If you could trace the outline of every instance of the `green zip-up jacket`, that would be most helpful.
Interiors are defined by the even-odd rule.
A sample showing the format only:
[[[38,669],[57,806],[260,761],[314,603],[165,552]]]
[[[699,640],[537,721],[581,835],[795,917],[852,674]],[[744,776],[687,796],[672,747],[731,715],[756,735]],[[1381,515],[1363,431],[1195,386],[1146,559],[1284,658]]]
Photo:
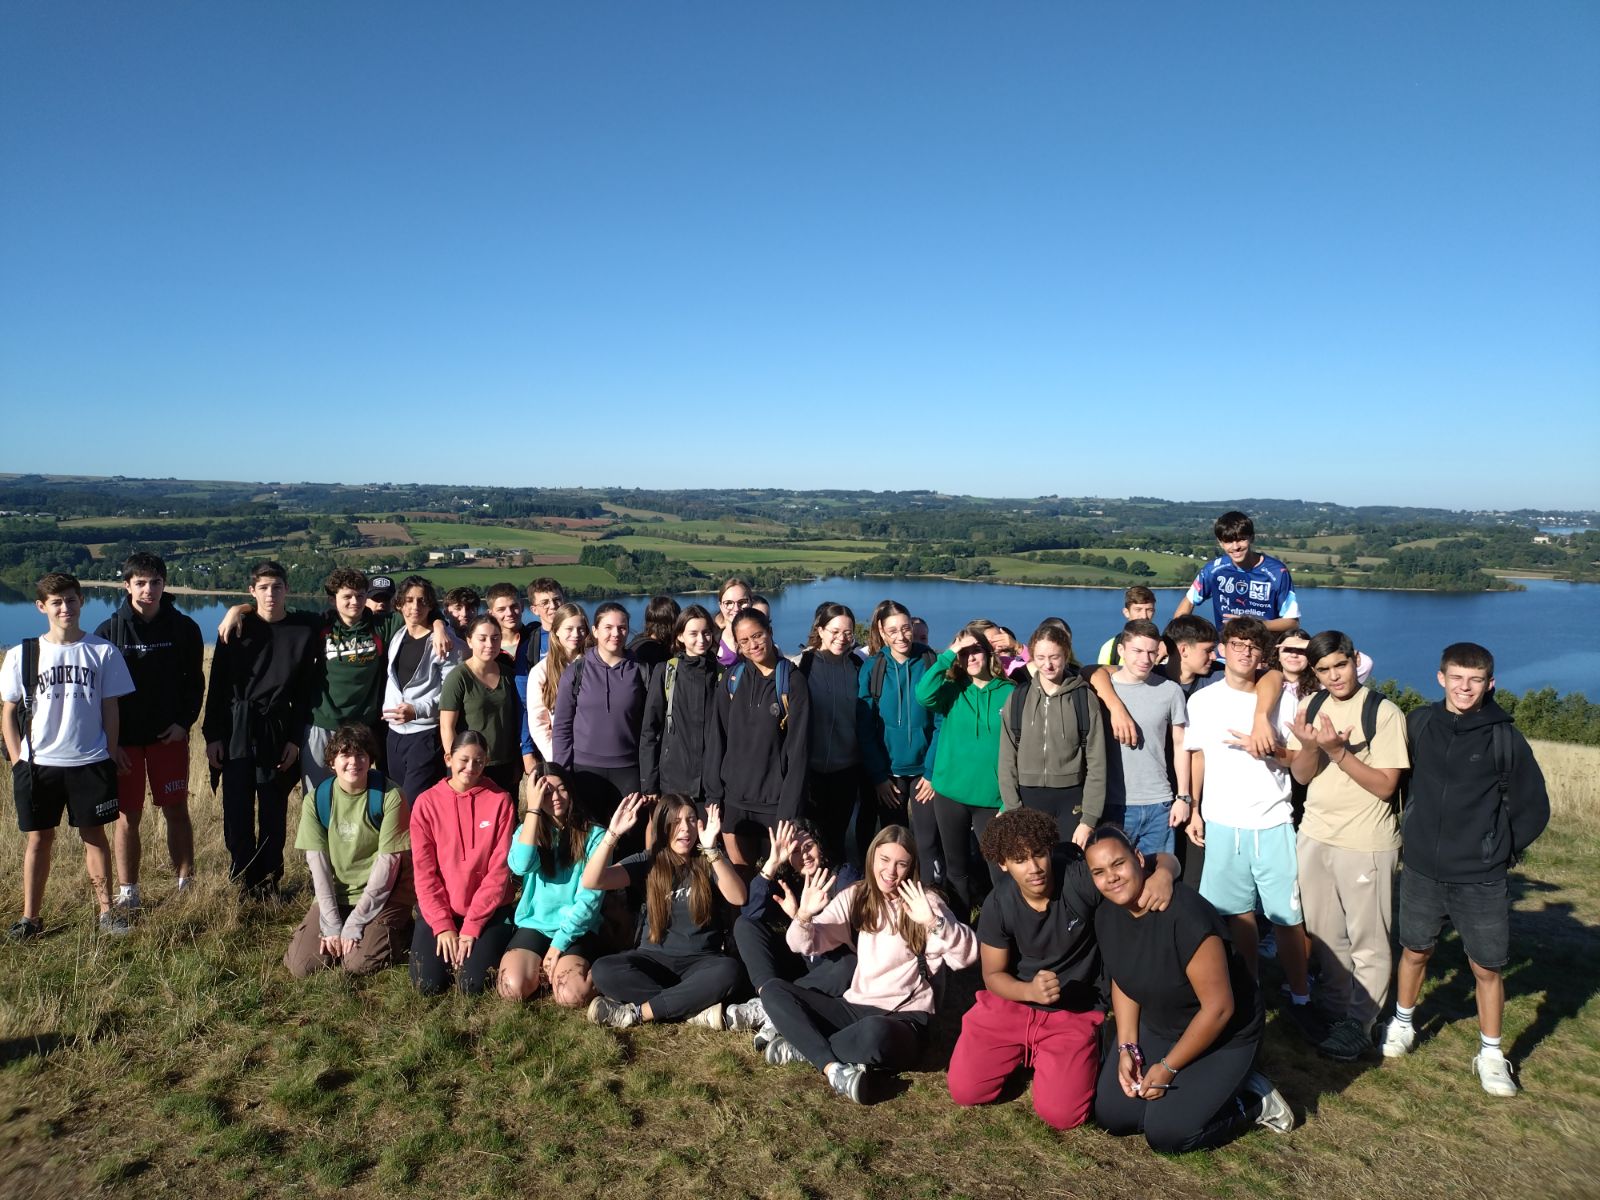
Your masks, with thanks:
[[[956,658],[948,648],[936,659],[916,685],[916,698],[921,705],[943,715],[930,782],[937,793],[969,806],[997,809],[1002,807],[998,772],[1003,706],[1016,687],[1009,680],[994,679],[981,688],[964,676],[954,683],[945,677]]]

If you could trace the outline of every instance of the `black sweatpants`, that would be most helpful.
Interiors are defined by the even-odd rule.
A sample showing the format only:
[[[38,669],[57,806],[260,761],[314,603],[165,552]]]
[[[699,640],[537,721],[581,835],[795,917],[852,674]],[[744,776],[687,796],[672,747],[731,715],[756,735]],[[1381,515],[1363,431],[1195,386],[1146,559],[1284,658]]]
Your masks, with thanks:
[[[1081,818],[1082,786],[1063,788],[1019,786],[1019,796],[1022,806],[1046,813],[1057,822],[1059,841],[1069,842]]]
[[[221,774],[223,825],[224,840],[230,857],[230,877],[248,890],[274,883],[281,878],[284,869],[283,856],[286,837],[287,798],[298,779],[298,769],[273,773],[261,772],[250,758],[225,761]]]
[[[894,776],[891,780],[904,803],[901,816],[891,823],[905,824],[911,829],[917,848],[922,881],[944,887],[947,873],[933,800],[923,803],[914,799],[915,790],[921,776]]]
[[[440,737],[436,727],[411,733],[400,733],[390,728],[387,734],[387,774],[390,779],[396,782],[404,798],[413,803],[425,791],[446,777],[447,772]]]
[[[784,935],[767,924],[749,917],[740,917],[734,924],[734,940],[751,985],[759,993],[773,979],[796,982],[807,989],[840,997],[853,979],[857,960],[855,951],[848,947],[838,947],[814,963],[789,948]]]
[[[828,772],[812,771],[808,773],[806,816],[816,824],[820,833],[824,851],[830,863],[837,865],[850,861],[859,862],[859,858],[849,860],[846,841],[851,825],[852,815],[858,807],[869,808],[873,801],[868,796],[864,774],[858,766],[851,766],[838,771]],[[858,848],[864,855],[865,843]]]
[[[779,1033],[820,1071],[832,1062],[860,1064],[896,1072],[915,1064],[930,1016],[922,1012],[897,1012],[849,1003],[838,997],[823,995],[796,984],[773,979],[761,994],[768,1018]]]
[[[1000,810],[966,805],[936,792],[932,803],[945,859],[946,875],[944,887],[951,900],[951,907],[957,919],[966,923],[984,894],[998,885],[1000,876],[999,869],[990,863],[988,887],[984,888],[977,875],[983,861],[978,855],[974,842],[981,838],[989,823]]]
[[[1217,1046],[1182,1069],[1173,1081],[1174,1086],[1156,1102],[1126,1096],[1118,1081],[1119,1054],[1109,1052],[1101,1069],[1095,1099],[1095,1119],[1109,1133],[1117,1136],[1142,1132],[1152,1150],[1162,1153],[1179,1153],[1223,1145],[1250,1123],[1236,1097],[1257,1056],[1259,1038]],[[1141,1048],[1147,1064],[1153,1064],[1170,1051],[1175,1040],[1141,1032]]]
[[[497,967],[508,943],[516,930],[512,920],[514,906],[506,904],[496,911],[485,925],[459,969],[454,969],[438,955],[436,941],[437,933],[419,913],[415,923],[411,948],[410,971],[412,982],[423,995],[439,995],[450,985],[452,974],[457,988],[465,994],[479,994],[485,989],[487,972]]]
[[[642,1005],[649,1002],[655,1022],[678,1022],[730,997],[744,979],[740,961],[724,954],[671,955],[650,944],[636,949],[604,957],[592,963],[591,978],[600,993],[612,999]]]
[[[604,828],[625,796],[639,791],[640,777],[638,765],[616,768],[574,764],[571,781],[576,797],[592,820]],[[624,836],[616,850],[617,860],[644,849],[646,824],[654,812],[653,808],[644,814],[645,818]]]

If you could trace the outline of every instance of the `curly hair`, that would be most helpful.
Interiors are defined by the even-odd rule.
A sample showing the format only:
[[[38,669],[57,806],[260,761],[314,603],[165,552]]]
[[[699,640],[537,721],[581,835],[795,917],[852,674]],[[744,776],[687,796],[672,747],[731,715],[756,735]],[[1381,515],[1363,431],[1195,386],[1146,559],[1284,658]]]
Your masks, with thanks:
[[[1015,861],[1050,853],[1058,844],[1060,837],[1055,819],[1038,809],[1022,808],[1003,812],[996,816],[985,829],[980,840],[980,850],[984,859],[998,866],[1008,861]]]
[[[324,590],[328,597],[333,598],[342,590],[347,589],[364,592],[368,589],[368,577],[361,571],[346,567],[340,567],[331,572],[324,581]]]
[[[377,744],[372,730],[364,723],[356,721],[345,721],[330,736],[325,747],[325,762],[331,765],[340,754],[363,753],[371,760],[375,760],[377,755]]]

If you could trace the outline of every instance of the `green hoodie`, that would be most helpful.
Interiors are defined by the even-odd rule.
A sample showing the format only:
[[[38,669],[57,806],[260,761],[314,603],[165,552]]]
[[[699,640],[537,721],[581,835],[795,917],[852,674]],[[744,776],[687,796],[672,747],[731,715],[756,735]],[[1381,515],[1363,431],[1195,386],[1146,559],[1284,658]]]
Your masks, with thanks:
[[[321,628],[326,664],[324,689],[312,714],[312,724],[319,729],[334,730],[344,720],[357,720],[375,726],[380,720],[389,644],[396,630],[404,626],[404,617],[394,611],[379,618],[364,610],[353,626],[345,626],[335,611],[324,612]]]
[[[936,659],[916,685],[916,698],[921,705],[945,716],[938,735],[936,757],[930,781],[936,793],[970,806],[997,809],[1002,807],[998,770],[1003,706],[1016,687],[1007,679],[994,679],[981,688],[965,677],[954,683],[945,677],[956,658],[948,648]]]

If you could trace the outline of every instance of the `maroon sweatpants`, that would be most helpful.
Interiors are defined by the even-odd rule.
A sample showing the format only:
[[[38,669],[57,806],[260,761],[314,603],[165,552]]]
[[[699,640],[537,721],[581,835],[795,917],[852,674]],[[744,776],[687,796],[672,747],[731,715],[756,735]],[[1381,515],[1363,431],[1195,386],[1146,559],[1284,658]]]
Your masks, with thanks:
[[[1010,1074],[1020,1066],[1033,1066],[1032,1097],[1036,1113],[1050,1126],[1062,1130],[1082,1125],[1091,1112],[1099,1064],[1098,1031],[1105,1015],[1097,1011],[1045,1010],[1002,998],[987,990],[978,991],[974,1006],[963,1017],[962,1030],[953,1052],[946,1078],[950,1095],[958,1105],[968,1106],[993,1102]]]

